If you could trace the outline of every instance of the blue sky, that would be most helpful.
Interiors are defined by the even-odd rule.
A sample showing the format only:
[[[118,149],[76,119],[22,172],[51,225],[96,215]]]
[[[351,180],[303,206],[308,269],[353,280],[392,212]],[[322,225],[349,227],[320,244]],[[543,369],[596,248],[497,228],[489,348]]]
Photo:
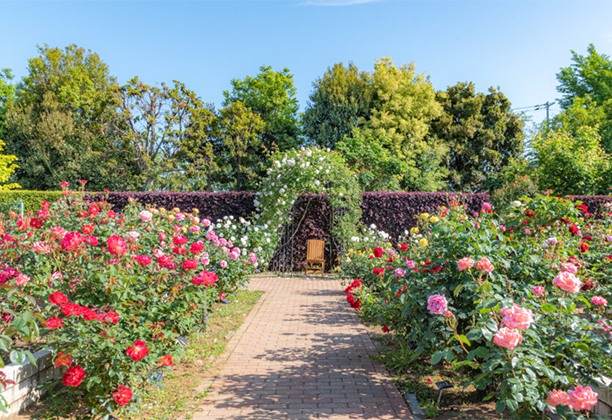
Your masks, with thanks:
[[[0,1],[0,68],[12,68],[17,77],[25,76],[28,59],[37,55],[36,45],[65,46],[73,43],[97,52],[121,83],[136,75],[149,84],[179,80],[205,100],[219,105],[231,79],[257,74],[260,65],[270,65],[275,69],[289,68],[294,75],[301,108],[305,107],[313,81],[334,63],[353,61],[360,69],[371,70],[377,57],[389,56],[398,64],[414,61],[418,71],[426,73],[437,90],[462,81],[473,81],[479,91],[485,91],[491,86],[499,86],[516,108],[539,104],[557,98],[555,73],[571,63],[571,49],[583,54],[592,42],[600,53],[612,55],[612,1],[515,1],[318,0],[130,1]],[[537,121],[544,117],[544,111],[530,113]]]

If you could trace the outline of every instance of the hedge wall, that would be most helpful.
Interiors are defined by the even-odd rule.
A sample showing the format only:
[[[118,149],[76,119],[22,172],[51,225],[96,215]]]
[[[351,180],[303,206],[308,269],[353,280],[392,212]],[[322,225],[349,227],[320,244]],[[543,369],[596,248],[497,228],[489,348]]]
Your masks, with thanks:
[[[42,203],[43,201],[54,202],[61,196],[61,191],[39,191],[17,190],[10,191],[4,191],[0,192],[0,209],[19,201],[24,202],[24,211],[37,211],[41,209]]]
[[[247,192],[226,192],[220,193],[198,192],[189,193],[177,192],[111,192],[109,193],[100,193],[88,196],[90,200],[105,200],[112,204],[115,211],[121,211],[128,203],[129,198],[133,198],[144,204],[154,204],[158,207],[169,209],[177,207],[183,211],[191,211],[196,207],[199,211],[201,217],[215,221],[227,215],[249,217],[255,210],[254,202],[255,194]]]

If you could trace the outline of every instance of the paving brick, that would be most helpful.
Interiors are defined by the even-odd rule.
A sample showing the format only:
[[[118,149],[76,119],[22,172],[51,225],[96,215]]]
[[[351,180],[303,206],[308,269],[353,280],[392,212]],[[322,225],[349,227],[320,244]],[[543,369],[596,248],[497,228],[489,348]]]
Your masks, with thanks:
[[[249,289],[265,291],[264,295],[228,343],[223,365],[199,392],[208,388],[208,395],[201,403],[200,410],[193,414],[193,419],[220,419],[245,420],[254,418],[265,419],[313,419],[322,418],[334,420],[355,419],[371,419],[412,420],[413,416],[381,363],[373,362],[369,356],[376,356],[377,352],[354,310],[347,305],[340,281],[335,279],[319,279],[261,277],[252,279]]]

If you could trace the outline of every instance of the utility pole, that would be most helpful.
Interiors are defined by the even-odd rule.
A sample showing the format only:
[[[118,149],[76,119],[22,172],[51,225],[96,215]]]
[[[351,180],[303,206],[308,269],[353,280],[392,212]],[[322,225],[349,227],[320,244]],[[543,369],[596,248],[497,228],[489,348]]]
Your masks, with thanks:
[[[536,105],[535,108],[536,111],[539,110],[543,109],[545,106],[546,110],[546,116],[547,124],[549,127],[550,129],[550,120],[549,115],[550,107],[556,103],[556,102],[552,101],[554,102],[547,101],[546,103],[540,105]]]

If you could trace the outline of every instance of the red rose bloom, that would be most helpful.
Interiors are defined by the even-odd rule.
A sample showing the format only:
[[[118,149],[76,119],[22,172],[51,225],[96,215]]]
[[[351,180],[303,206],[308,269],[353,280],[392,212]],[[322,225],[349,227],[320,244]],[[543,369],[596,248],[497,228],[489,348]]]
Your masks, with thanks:
[[[168,269],[172,269],[176,268],[175,264],[171,257],[167,255],[163,255],[158,258],[157,259],[158,264],[163,267]]]
[[[197,254],[204,250],[205,246],[203,242],[199,241],[192,243],[190,247],[190,252],[194,254]]]
[[[183,236],[185,235],[178,235],[174,236],[173,241],[174,244],[177,245],[183,245],[187,243],[188,241],[187,237]]]
[[[106,322],[110,322],[114,324],[117,324],[120,316],[118,313],[114,312],[106,312],[100,319]]]
[[[87,321],[98,320],[100,316],[99,314],[94,311],[88,308],[84,307],[82,309],[82,315],[84,320]]]
[[[52,292],[49,298],[49,302],[50,302],[56,305],[60,306],[69,302],[68,298],[63,293],[59,292]]]
[[[90,235],[92,234],[94,230],[94,226],[92,225],[84,225],[81,230],[84,233],[82,234]]]
[[[73,303],[67,303],[63,305],[62,304],[61,309],[62,313],[66,316],[80,316],[83,310],[81,306],[77,304]]]
[[[89,236],[84,238],[83,238],[85,242],[92,246],[96,246],[99,245],[99,241],[97,237],[93,236]]]
[[[175,246],[174,248],[173,246],[173,253],[179,255],[183,255],[187,253],[187,251],[186,249],[179,246]]]
[[[100,211],[100,207],[95,204],[91,204],[89,208],[89,215],[96,216]]]
[[[216,273],[212,273],[207,271],[203,271],[200,275],[202,278],[202,284],[206,286],[214,286],[217,280],[218,280],[218,276]]]
[[[402,252],[403,252],[407,251],[408,247],[409,246],[405,243],[401,243],[403,244],[400,244],[400,248]]]
[[[138,361],[145,357],[148,354],[149,350],[146,346],[146,342],[142,340],[136,340],[133,347],[129,347],[126,352],[134,361]]]
[[[580,246],[580,249],[582,253],[588,252],[587,251],[591,248],[590,247],[587,242],[582,242]]]
[[[159,363],[160,366],[172,366],[173,364],[173,362],[172,358],[170,354],[167,354],[167,355],[160,358]]]
[[[146,255],[139,255],[132,258],[135,260],[142,266],[147,266],[152,263],[152,258]]]
[[[64,325],[61,318],[57,317],[53,317],[46,320],[45,324],[49,329],[53,329],[63,327]]]
[[[30,221],[30,225],[32,228],[39,229],[42,227],[43,223],[41,220],[34,218],[33,217]]]
[[[65,374],[63,376],[63,384],[66,386],[78,387],[81,383],[85,376],[84,369],[77,365],[78,366],[69,367]]]
[[[125,240],[118,236],[114,235],[110,237],[106,241],[108,248],[109,252],[113,255],[123,255],[127,250],[127,246]]]
[[[70,366],[71,362],[72,364],[73,358],[69,355],[65,354],[61,352],[58,352],[58,354],[54,364],[55,367],[66,366]]]
[[[573,224],[568,227],[569,230],[572,234],[574,236],[579,232],[579,228]]]
[[[78,247],[81,243],[83,239],[79,232],[71,232],[66,234],[63,239],[61,243],[62,249],[70,251],[78,249]]]
[[[117,404],[123,406],[127,405],[132,398],[133,394],[131,389],[128,387],[122,385],[118,385],[117,390],[118,388],[118,391],[113,393],[112,396],[115,400]]]
[[[182,269],[188,270],[192,270],[197,268],[198,267],[198,263],[195,261],[191,259],[188,259],[184,261],[182,265]]]
[[[383,249],[379,247],[375,247],[373,250],[373,255],[377,258],[378,258],[382,257],[383,253]]]
[[[108,219],[115,219],[117,215],[116,214],[114,211],[109,211],[107,215]]]

